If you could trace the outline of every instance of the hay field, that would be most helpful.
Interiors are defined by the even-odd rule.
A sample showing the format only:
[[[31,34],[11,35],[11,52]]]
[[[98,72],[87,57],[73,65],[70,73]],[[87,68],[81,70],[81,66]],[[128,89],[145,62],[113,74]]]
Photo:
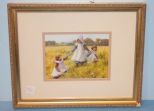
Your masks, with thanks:
[[[81,66],[77,67],[73,61],[71,61],[71,56],[64,62],[69,69],[68,72],[64,73],[59,79],[64,78],[62,79],[69,78],[108,78],[108,74],[109,54],[109,47],[107,46],[98,46],[97,49],[97,55],[99,59],[100,60],[96,63],[87,63]],[[72,46],[46,46],[45,49],[45,76],[46,80],[51,80],[52,78],[51,74],[54,67],[54,59],[57,54],[60,54],[62,57],[67,55],[66,54],[72,49]],[[90,47],[89,48],[90,50]]]

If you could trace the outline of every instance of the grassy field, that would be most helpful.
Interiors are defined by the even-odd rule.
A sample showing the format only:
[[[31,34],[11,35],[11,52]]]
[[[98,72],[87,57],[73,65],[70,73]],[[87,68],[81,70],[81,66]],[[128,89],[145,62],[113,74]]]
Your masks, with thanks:
[[[61,78],[65,79],[63,78],[107,78],[108,76],[108,69],[109,51],[109,47],[107,46],[98,46],[97,53],[99,60],[97,63],[87,63],[81,66],[77,67],[73,61],[71,61],[71,56],[66,60],[65,61],[66,66],[70,68],[69,69],[68,72],[64,73],[59,79]],[[51,80],[52,79],[51,74],[54,67],[54,61],[55,55],[56,55],[60,54],[62,57],[70,51],[72,47],[70,46],[51,46],[46,46],[45,49],[45,68],[46,76],[45,76],[47,80]]]

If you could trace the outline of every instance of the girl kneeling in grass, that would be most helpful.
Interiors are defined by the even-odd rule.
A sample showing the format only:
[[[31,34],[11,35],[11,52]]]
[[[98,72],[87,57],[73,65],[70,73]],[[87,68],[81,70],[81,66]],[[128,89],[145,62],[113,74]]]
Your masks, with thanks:
[[[58,56],[55,56],[55,62],[54,60],[55,65],[53,70],[52,73],[52,78],[56,79],[57,78],[58,78],[66,72],[68,71],[68,67],[66,65],[65,67],[64,60],[68,59],[67,58],[67,57],[62,58],[60,55],[56,55]]]

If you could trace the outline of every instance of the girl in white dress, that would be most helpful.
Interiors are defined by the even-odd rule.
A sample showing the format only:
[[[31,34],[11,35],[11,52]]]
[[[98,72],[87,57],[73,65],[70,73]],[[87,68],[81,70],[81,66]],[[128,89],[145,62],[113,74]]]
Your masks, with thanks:
[[[98,60],[98,57],[96,53],[97,49],[97,46],[92,46],[90,52],[90,54],[87,58],[88,63],[94,62],[95,64]]]
[[[75,62],[77,66],[81,65],[86,62],[87,58],[87,57],[89,50],[84,43],[82,36],[80,39],[79,37],[76,41],[76,43],[72,51],[73,55],[71,59],[71,60]]]
[[[68,59],[66,58],[68,57],[63,58],[62,59],[60,55],[59,55],[55,57],[55,62],[54,60],[55,64],[55,65],[51,75],[52,75],[52,77],[56,79],[57,78],[58,78],[63,74],[68,71],[68,67],[66,65],[65,67],[64,60]]]

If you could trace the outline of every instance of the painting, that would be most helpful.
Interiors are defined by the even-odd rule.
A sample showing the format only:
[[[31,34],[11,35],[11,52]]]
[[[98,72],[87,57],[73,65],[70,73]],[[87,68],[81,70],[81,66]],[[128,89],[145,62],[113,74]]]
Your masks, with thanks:
[[[44,68],[45,76],[46,80],[57,79],[76,79],[99,78],[108,78],[109,76],[109,67],[110,47],[110,38],[111,34],[109,33],[55,33],[57,34],[49,33],[45,33],[43,37],[44,51]]]

